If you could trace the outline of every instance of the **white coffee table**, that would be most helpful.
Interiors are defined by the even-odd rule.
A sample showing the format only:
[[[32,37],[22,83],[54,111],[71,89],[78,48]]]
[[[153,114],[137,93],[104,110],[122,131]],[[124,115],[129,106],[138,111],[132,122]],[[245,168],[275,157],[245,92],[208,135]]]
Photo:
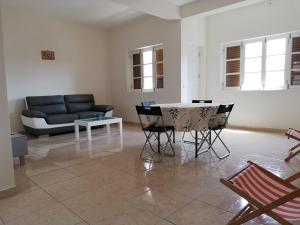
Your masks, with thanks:
[[[91,141],[92,137],[91,136],[91,128],[95,126],[107,125],[106,126],[107,132],[110,133],[110,125],[116,123],[120,124],[119,125],[119,132],[122,137],[123,135],[123,129],[122,122],[122,118],[114,117],[103,117],[101,118],[97,118],[85,119],[75,120],[74,124],[75,126],[75,133],[76,139],[78,139],[80,138],[79,131],[79,126],[83,126],[86,127],[88,141]]]

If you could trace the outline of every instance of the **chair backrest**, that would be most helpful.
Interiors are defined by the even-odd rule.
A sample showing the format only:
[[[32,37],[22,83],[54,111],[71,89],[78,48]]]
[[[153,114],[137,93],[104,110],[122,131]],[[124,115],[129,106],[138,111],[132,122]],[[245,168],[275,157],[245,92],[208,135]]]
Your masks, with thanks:
[[[156,116],[162,116],[161,108],[158,106],[154,107],[150,107],[138,106],[137,104],[136,109],[138,115]]]
[[[142,129],[149,126],[155,126],[160,123],[161,120],[161,126],[165,127],[161,109],[158,105],[158,107],[150,107],[138,106],[137,104],[136,109],[137,113],[139,118]]]
[[[223,105],[221,104],[218,108],[216,115],[219,116],[217,115],[223,114],[225,119],[224,120],[224,124],[220,124],[220,125],[225,127],[228,121],[230,115],[232,111],[234,104]]]
[[[143,107],[148,108],[152,105],[156,104],[155,101],[151,100],[147,101],[142,101],[141,104]]]
[[[212,103],[212,100],[192,100],[192,103]]]

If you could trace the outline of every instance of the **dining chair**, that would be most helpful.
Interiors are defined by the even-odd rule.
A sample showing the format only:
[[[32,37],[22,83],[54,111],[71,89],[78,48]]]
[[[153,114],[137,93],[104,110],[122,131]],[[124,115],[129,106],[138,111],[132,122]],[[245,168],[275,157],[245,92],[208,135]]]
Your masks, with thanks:
[[[192,104],[199,103],[212,103],[212,100],[192,100]],[[187,132],[185,130],[182,136],[182,142],[187,143],[194,143],[193,141],[189,141],[184,139]],[[190,134],[193,139],[195,139],[195,135],[193,135],[192,131],[189,131]],[[201,138],[198,139],[201,140]],[[196,130],[195,132],[197,132]]]
[[[289,149],[289,153],[288,157],[285,158],[286,163],[287,162],[292,158],[299,154],[300,154],[300,143],[297,144],[291,148]],[[300,142],[300,131],[292,128],[289,128],[287,132],[286,133],[287,137],[288,135],[289,140],[290,138],[295,140],[299,142]]]
[[[277,176],[256,164],[248,160],[248,163],[242,170],[226,179],[222,178],[221,177],[220,182],[246,200],[248,203],[238,214],[227,223],[227,225],[238,225],[243,224],[264,214],[271,217],[282,225],[292,225],[291,221],[300,221],[300,188],[291,183],[299,178],[300,178],[300,172],[297,173],[286,179],[283,179]]]
[[[223,159],[229,156],[231,153],[229,149],[224,142],[220,136],[222,132],[227,126],[228,121],[232,111],[234,104],[231,104],[227,105],[220,105],[216,113],[211,119],[209,123],[209,130],[206,135],[201,134],[204,139],[201,143],[199,149],[201,149],[201,148],[205,142],[208,143],[209,146],[207,150],[200,153],[200,154],[206,152],[210,149],[211,149],[218,159]],[[227,152],[225,155],[221,156],[217,153],[213,146],[218,139],[222,144]],[[212,141],[212,133],[216,134],[215,135],[214,139]]]
[[[165,152],[168,146],[170,146],[173,154],[171,155],[175,155],[175,151],[173,145],[175,142],[174,136],[175,134],[175,130],[174,126],[167,126],[164,121],[161,109],[159,106],[155,107],[146,107],[136,105],[136,109],[142,129],[146,138],[146,141],[144,145],[140,154],[140,158],[146,161],[159,162],[161,161],[161,151]],[[149,144],[151,150],[155,154],[152,156],[143,156],[144,151]],[[161,145],[161,134],[163,133],[167,136],[167,141],[165,145]],[[157,141],[157,151],[153,146],[151,140],[151,136],[155,136]],[[158,154],[160,159],[156,160],[155,161],[154,156]],[[149,117],[153,117],[153,120],[149,121]],[[173,144],[171,137],[173,134]]]

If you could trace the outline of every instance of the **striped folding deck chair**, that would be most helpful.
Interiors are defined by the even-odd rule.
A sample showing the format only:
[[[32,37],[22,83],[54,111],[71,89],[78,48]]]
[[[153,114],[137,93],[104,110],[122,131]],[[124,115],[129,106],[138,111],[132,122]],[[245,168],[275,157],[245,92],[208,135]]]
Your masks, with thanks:
[[[284,225],[292,225],[292,221],[300,220],[300,188],[299,188],[290,183],[300,177],[300,172],[299,172],[285,180],[273,174],[254,163],[249,161],[247,166],[237,173],[229,178],[220,180],[222,183],[248,201],[248,203],[227,225],[238,225],[243,224],[261,215],[265,214],[271,217],[275,220]]]
[[[285,158],[286,163],[287,162],[292,158],[296,156],[298,154],[300,154],[300,143],[299,143],[290,149],[289,150],[289,154],[287,158]],[[286,131],[286,135],[289,137],[287,138],[291,138],[300,142],[300,131],[297,130],[292,128],[289,128],[287,132]]]

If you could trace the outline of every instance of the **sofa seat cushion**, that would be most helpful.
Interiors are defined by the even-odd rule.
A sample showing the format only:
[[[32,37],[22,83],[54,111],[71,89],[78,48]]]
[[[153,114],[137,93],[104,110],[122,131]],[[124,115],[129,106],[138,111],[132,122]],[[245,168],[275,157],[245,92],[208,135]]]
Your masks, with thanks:
[[[79,112],[77,113],[80,119],[96,118],[97,116],[98,113],[100,116],[100,117],[104,117],[105,115],[105,113],[103,112],[89,111],[85,111],[87,112]]]
[[[80,118],[79,117],[77,114],[55,114],[51,115],[48,115],[46,120],[48,124],[59,124],[72,123],[76,120]]]

